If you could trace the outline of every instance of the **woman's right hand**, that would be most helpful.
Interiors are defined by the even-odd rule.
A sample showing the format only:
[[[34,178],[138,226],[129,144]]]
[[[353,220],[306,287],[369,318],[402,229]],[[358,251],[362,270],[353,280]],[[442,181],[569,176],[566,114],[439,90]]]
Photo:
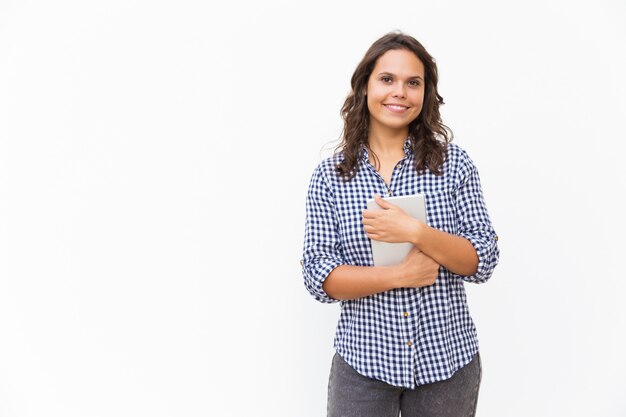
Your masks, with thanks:
[[[427,255],[425,254],[415,247],[414,246],[404,259],[398,266],[400,270],[400,274],[401,278],[399,283],[399,287],[424,287],[434,284],[438,275],[440,265]]]

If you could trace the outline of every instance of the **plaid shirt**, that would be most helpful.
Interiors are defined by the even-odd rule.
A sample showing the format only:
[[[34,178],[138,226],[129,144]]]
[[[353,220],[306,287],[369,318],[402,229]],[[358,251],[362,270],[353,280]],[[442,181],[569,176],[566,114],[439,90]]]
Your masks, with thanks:
[[[352,300],[341,301],[341,312],[334,341],[335,350],[360,374],[397,386],[409,388],[450,378],[454,372],[468,363],[478,350],[476,331],[467,306],[464,282],[481,283],[489,279],[499,259],[496,235],[492,227],[483,198],[477,170],[466,152],[454,144],[448,144],[448,156],[443,167],[443,175],[437,176],[428,171],[420,175],[414,168],[414,156],[407,139],[404,146],[405,156],[394,168],[389,187],[369,161],[367,149],[363,146],[357,176],[346,183],[334,172],[338,156],[325,159],[313,172],[307,195],[305,237],[302,265],[305,286],[314,298],[323,303],[338,302],[325,293],[322,284],[332,270],[341,265],[373,266],[370,242],[362,226],[362,210],[366,208],[366,201],[376,193],[385,196],[425,194],[429,226],[467,238],[475,248],[479,260],[476,275],[460,276],[440,267],[435,285],[419,288],[399,288]]]

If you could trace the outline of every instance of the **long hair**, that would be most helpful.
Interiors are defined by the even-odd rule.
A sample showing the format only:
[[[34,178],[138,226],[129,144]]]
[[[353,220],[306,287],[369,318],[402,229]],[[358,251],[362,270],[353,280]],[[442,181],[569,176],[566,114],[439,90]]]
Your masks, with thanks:
[[[367,104],[366,90],[370,76],[378,59],[387,51],[403,49],[414,53],[425,67],[425,90],[422,110],[416,119],[409,124],[409,140],[415,156],[415,169],[421,173],[427,168],[436,175],[442,175],[441,169],[447,156],[447,145],[453,138],[452,131],[442,123],[439,108],[444,102],[437,90],[438,74],[435,60],[416,39],[400,32],[392,32],[383,36],[372,44],[352,75],[351,82],[352,91],[347,97],[341,109],[341,115],[344,121],[342,140],[335,150],[335,154],[343,153],[343,160],[337,164],[336,171],[343,180],[349,181],[357,174],[361,143],[367,147],[370,116]]]

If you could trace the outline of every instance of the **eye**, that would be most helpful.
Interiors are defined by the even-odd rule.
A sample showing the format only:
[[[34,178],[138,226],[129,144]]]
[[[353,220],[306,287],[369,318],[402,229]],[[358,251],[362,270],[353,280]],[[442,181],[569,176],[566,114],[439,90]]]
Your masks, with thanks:
[[[418,80],[412,80],[408,82],[411,87],[417,87],[421,85],[420,81]]]
[[[387,83],[391,82],[392,80],[393,79],[389,76],[382,76],[381,79],[382,82]]]

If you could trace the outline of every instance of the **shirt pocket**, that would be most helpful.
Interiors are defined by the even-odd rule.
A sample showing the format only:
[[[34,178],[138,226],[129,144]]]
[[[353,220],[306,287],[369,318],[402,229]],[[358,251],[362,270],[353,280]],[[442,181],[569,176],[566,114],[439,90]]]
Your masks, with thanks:
[[[457,214],[456,195],[452,189],[446,189],[433,192],[425,193],[427,216],[427,224],[431,227],[448,232],[449,233],[456,234],[457,230]]]

